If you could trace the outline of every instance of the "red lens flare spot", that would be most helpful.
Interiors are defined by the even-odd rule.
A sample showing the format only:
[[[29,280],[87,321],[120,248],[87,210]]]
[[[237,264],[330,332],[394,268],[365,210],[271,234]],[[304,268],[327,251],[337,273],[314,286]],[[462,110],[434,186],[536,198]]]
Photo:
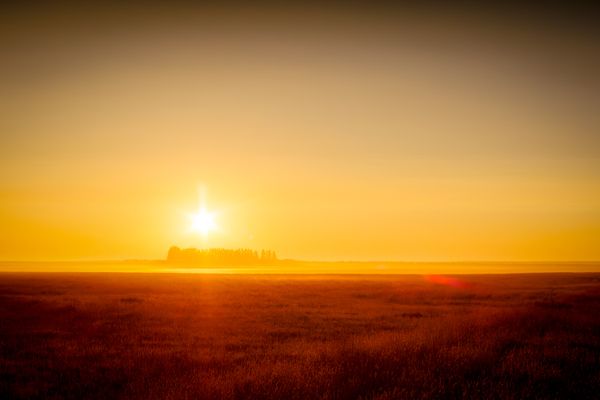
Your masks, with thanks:
[[[469,285],[465,282],[456,278],[440,275],[425,275],[424,277],[427,282],[429,282],[440,285],[449,286],[456,288],[464,288]]]

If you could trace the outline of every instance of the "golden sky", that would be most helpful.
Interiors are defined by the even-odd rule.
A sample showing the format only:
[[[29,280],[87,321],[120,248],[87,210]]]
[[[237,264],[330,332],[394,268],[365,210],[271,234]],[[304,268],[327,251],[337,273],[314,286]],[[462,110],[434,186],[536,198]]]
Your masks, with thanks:
[[[0,87],[0,260],[163,258],[169,246],[269,248],[278,251],[279,257],[324,260],[600,260],[600,55],[600,40],[590,24],[562,17],[466,10],[385,9],[273,7],[204,9],[175,6],[139,9],[10,9],[0,19]],[[201,191],[207,209],[215,212],[219,229],[205,236],[190,232],[190,214],[197,210]]]

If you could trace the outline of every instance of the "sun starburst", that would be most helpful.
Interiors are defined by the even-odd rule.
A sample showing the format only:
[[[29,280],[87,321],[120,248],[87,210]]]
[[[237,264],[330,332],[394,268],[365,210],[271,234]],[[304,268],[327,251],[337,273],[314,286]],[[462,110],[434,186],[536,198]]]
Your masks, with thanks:
[[[209,211],[206,208],[202,207],[196,213],[191,215],[191,231],[202,234],[204,236],[206,236],[210,233],[216,230],[218,227],[216,220],[216,213]]]

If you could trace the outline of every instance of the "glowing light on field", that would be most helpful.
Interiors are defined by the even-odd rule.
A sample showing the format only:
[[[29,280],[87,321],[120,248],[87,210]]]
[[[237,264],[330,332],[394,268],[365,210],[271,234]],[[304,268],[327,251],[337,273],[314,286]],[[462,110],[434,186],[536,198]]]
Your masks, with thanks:
[[[463,288],[467,286],[467,283],[456,278],[446,276],[438,275],[427,275],[424,277],[426,281],[436,284],[458,288]]]

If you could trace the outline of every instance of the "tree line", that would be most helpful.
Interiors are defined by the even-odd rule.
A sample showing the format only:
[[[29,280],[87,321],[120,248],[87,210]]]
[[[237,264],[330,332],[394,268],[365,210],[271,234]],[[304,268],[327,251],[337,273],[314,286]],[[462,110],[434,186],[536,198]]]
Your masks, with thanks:
[[[270,250],[264,250],[258,251],[244,248],[240,249],[230,249],[220,248],[200,249],[192,248],[182,249],[176,246],[172,246],[168,251],[167,262],[172,263],[211,266],[241,266],[264,265],[270,265],[277,262],[277,257],[275,252]]]

